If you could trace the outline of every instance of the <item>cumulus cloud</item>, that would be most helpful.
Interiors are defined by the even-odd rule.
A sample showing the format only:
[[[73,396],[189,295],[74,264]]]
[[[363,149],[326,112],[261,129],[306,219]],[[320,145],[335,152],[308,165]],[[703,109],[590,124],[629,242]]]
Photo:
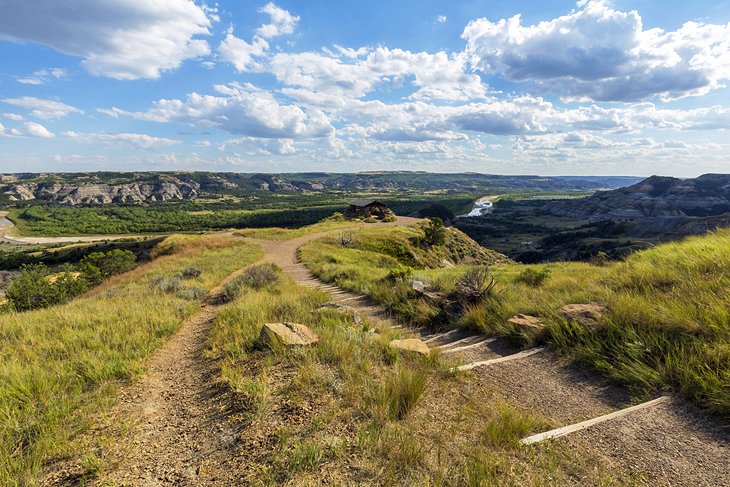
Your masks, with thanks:
[[[278,53],[269,60],[268,70],[284,85],[322,94],[348,98],[361,98],[375,90],[400,86],[407,82],[417,90],[410,96],[415,99],[469,100],[486,97],[486,88],[478,74],[466,72],[466,58],[458,53],[450,55],[443,51],[433,54],[425,52],[414,53],[405,50],[381,47],[372,49],[348,50],[339,49],[337,53],[327,52]]]
[[[539,88],[556,92],[569,99],[607,101],[635,101],[658,95],[666,99],[703,94],[721,86],[724,80],[730,79],[730,25],[717,25],[688,22],[675,31],[667,32],[657,28],[644,30],[641,17],[637,11],[624,12],[612,9],[605,0],[579,1],[579,8],[564,16],[534,25],[523,25],[520,14],[493,22],[483,17],[469,23],[461,35],[467,42],[466,51],[474,67],[486,72],[502,74],[510,80],[533,82]]]
[[[115,134],[105,133],[83,133],[71,131],[66,131],[61,135],[73,140],[88,144],[113,145],[124,145],[142,149],[154,149],[178,144],[182,141],[167,138],[151,136],[146,134],[132,133],[119,133]]]
[[[298,16],[293,16],[290,12],[275,5],[273,2],[269,2],[258,11],[269,15],[271,19],[271,23],[262,25],[257,31],[257,35],[263,38],[271,38],[282,35],[293,33],[296,25],[300,19]]]
[[[218,48],[218,51],[222,58],[234,65],[235,69],[239,72],[244,72],[250,70],[257,64],[256,59],[264,54],[268,50],[269,46],[268,42],[264,39],[260,37],[256,37],[249,43],[235,36],[232,28],[229,28],[224,39]]]
[[[256,59],[265,55],[270,47],[266,39],[293,33],[299,18],[294,15],[270,2],[258,11],[270,15],[271,23],[265,24],[258,28],[250,43],[234,35],[232,26],[227,30],[226,36],[218,48],[218,52],[223,59],[233,64],[237,72],[244,72],[260,67]]]
[[[31,122],[24,122],[22,125],[16,128],[7,128],[0,124],[0,135],[12,137],[27,137],[50,138],[55,137],[55,134],[39,123]]]
[[[78,113],[83,115],[84,111],[80,109],[55,100],[40,99],[35,97],[26,96],[19,98],[11,98],[1,99],[2,102],[30,110],[32,115],[38,118],[45,119],[55,119],[64,117],[71,113]]]
[[[55,0],[41,0],[30,2],[23,0],[3,0],[3,14],[0,18],[0,39],[42,44],[66,54],[85,58],[81,65],[92,74],[121,79],[158,78],[161,71],[175,69],[186,59],[195,58],[209,54],[208,42],[197,37],[210,35],[209,29],[215,18],[215,12],[188,0],[110,0],[102,2],[95,0],[78,0],[71,2],[59,2]]]
[[[190,93],[184,101],[179,99],[160,99],[148,111],[132,113],[115,108],[103,111],[114,116],[125,115],[144,120],[160,122],[176,122],[194,125],[218,127],[230,133],[262,138],[326,137],[333,132],[334,128],[321,110],[315,109],[305,110],[298,106],[289,104],[281,104],[270,92],[259,89],[250,84],[240,84],[235,83],[228,85],[217,85],[215,90],[223,96]]]

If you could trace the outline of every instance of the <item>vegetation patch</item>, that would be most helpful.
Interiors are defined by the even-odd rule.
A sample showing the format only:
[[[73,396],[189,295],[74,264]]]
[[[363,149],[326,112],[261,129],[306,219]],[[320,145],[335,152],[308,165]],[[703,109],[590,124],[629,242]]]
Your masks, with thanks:
[[[90,426],[89,420],[112,396],[118,383],[135,377],[144,370],[145,359],[191,315],[199,309],[198,304],[176,294],[162,292],[153,284],[157,279],[175,276],[191,265],[201,270],[196,284],[206,290],[213,288],[228,274],[260,257],[260,249],[240,241],[216,237],[172,237],[163,247],[177,249],[126,273],[112,277],[82,296],[68,303],[44,309],[0,314],[0,485],[32,485],[41,465],[75,454],[71,440]]]
[[[451,361],[435,352],[428,358],[397,352],[387,345],[392,339],[407,338],[409,333],[366,320],[358,324],[351,316],[338,313],[311,313],[330,298],[325,293],[297,286],[284,276],[273,284],[259,288],[244,287],[236,299],[219,310],[210,339],[210,355],[219,361],[221,375],[235,393],[239,406],[233,418],[241,426],[236,454],[245,455],[246,483],[253,485],[365,484],[384,485],[469,485],[490,485],[482,472],[498,473],[500,483],[519,485],[565,484],[577,476],[597,485],[623,479],[620,473],[605,471],[589,453],[576,457],[567,448],[527,449],[517,445],[521,436],[551,426],[544,419],[526,414],[497,399],[494,391],[476,384],[475,376],[450,373]],[[263,348],[255,346],[262,324],[283,321],[301,323],[311,328],[321,339],[309,347]],[[499,469],[492,468],[494,459],[499,460]]]
[[[481,300],[475,300],[455,311],[434,300],[434,296],[465,296],[464,280],[475,268],[467,265],[444,266],[413,242],[403,249],[423,264],[413,270],[413,279],[425,282],[434,290],[430,297],[414,292],[407,280],[389,281],[386,276],[401,263],[390,250],[375,246],[344,247],[327,238],[309,243],[301,249],[300,256],[313,273],[325,281],[358,292],[363,292],[385,307],[415,324],[476,328],[487,334],[516,339],[514,328],[506,324],[508,319],[520,313],[538,317],[547,325],[547,340],[560,352],[592,365],[640,395],[650,395],[672,389],[721,417],[730,418],[730,392],[727,387],[730,377],[730,308],[730,231],[722,230],[632,254],[624,262],[610,261],[595,264],[568,262],[531,266],[513,264],[490,266],[489,271],[494,280],[493,289]],[[567,321],[557,312],[562,306],[575,303],[596,303],[607,307],[609,311],[595,327]],[[407,235],[418,230],[387,228],[357,232],[358,242],[380,237],[385,241],[407,245]]]

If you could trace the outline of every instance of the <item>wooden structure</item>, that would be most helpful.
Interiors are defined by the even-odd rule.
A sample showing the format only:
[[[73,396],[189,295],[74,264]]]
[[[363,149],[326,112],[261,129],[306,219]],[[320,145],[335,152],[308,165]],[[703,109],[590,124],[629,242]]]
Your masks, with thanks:
[[[349,207],[346,213],[348,217],[359,218],[364,218],[373,217],[382,219],[393,213],[391,211],[387,206],[387,205],[379,201],[371,199],[356,199],[349,202]]]

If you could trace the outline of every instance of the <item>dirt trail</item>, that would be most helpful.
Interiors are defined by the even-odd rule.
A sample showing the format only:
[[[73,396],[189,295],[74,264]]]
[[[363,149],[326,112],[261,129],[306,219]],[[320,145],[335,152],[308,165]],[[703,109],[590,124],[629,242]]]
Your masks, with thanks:
[[[133,440],[106,455],[118,467],[96,481],[96,485],[175,486],[244,485],[237,473],[245,471],[240,464],[246,456],[236,455],[240,433],[228,418],[233,399],[216,380],[215,364],[203,357],[207,336],[216,313],[216,304],[206,304],[155,354],[143,379],[122,392],[111,417],[138,418],[128,435]],[[730,452],[728,436],[709,426],[678,400],[660,407],[597,426],[558,440],[567,442],[579,451],[589,449],[601,455],[609,465],[636,471],[649,485],[730,485]],[[537,411],[561,425],[593,417],[625,405],[628,395],[596,375],[560,360],[548,352],[512,362],[474,369],[480,384],[498,389],[516,405]],[[341,290],[317,280],[296,258],[296,249],[304,243],[334,232],[323,232],[286,241],[248,240],[260,244],[266,252],[265,261],[275,263],[300,284],[330,292],[334,301],[349,305],[381,326],[403,327],[363,296]],[[498,341],[484,341],[484,337],[461,331],[431,334],[415,329],[411,330],[443,351],[468,347],[449,355],[464,363],[507,355],[516,351]],[[73,475],[61,472],[48,479],[48,485],[69,484]],[[391,225],[412,224],[414,219],[400,219]],[[222,286],[211,292],[214,297]]]
[[[638,480],[649,485],[688,486],[730,486],[730,433],[722,430],[681,400],[673,399],[669,403],[596,426],[556,441],[566,441],[578,451],[591,451],[602,457],[608,465],[635,472]],[[497,389],[516,406],[539,412],[561,426],[592,418],[630,405],[630,396],[627,391],[611,384],[598,374],[547,352],[523,359],[475,369],[471,372],[477,375],[478,383]],[[296,257],[296,249],[319,234],[284,242],[256,241],[265,248],[268,261],[275,263],[300,284],[334,293],[333,301],[351,306],[363,314],[388,326],[402,326],[363,296],[341,290],[316,279]],[[467,331],[427,334],[423,329],[410,329],[427,342],[430,347],[437,347],[455,358],[461,363],[469,363],[508,355],[519,351],[499,340],[491,341]]]

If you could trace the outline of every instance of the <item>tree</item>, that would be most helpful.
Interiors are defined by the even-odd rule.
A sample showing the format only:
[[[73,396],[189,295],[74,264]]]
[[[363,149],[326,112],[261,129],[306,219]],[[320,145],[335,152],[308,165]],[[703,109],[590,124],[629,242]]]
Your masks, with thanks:
[[[424,240],[431,247],[443,245],[446,239],[446,232],[443,221],[437,217],[431,217],[424,228]]]
[[[126,272],[134,268],[136,261],[136,257],[133,252],[127,250],[115,249],[105,253],[101,252],[94,252],[89,254],[82,259],[79,264],[79,270],[91,284],[97,284],[103,280],[114,275]]]

